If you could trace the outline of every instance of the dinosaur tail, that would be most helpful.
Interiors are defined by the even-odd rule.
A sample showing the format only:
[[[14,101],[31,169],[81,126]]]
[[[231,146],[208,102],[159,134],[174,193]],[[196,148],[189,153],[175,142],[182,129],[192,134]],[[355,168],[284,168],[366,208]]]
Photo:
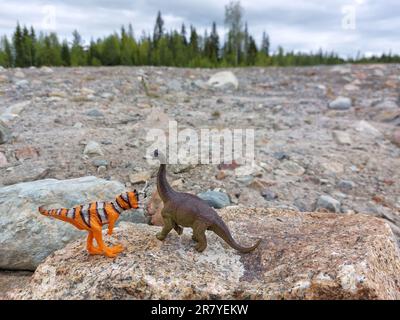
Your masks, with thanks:
[[[60,212],[60,208],[59,210],[55,209],[47,210],[42,207],[44,206],[40,206],[38,209],[39,213],[45,216],[48,216],[56,218],[60,218],[59,214]]]
[[[214,232],[221,238],[229,245],[236,250],[237,250],[242,253],[248,253],[256,249],[259,245],[261,241],[261,239],[260,239],[252,246],[248,247],[244,247],[237,243],[233,238],[228,228],[222,220],[212,226],[208,229]]]

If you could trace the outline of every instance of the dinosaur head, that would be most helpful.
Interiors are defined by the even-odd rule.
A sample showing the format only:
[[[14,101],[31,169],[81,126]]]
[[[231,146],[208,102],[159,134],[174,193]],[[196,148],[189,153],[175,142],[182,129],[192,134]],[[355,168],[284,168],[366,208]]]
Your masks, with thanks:
[[[166,164],[166,158],[164,154],[158,149],[156,149],[155,151],[154,149],[153,155],[153,159],[155,159],[159,160],[160,164]]]

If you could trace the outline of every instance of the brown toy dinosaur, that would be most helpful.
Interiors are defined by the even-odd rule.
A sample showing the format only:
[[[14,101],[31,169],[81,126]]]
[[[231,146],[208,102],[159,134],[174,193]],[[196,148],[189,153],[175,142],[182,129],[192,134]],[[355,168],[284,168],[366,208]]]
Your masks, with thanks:
[[[164,222],[163,230],[156,235],[159,240],[164,240],[170,231],[173,229],[180,235],[183,231],[183,227],[191,227],[193,231],[192,239],[197,242],[195,249],[200,252],[204,251],[207,246],[206,230],[210,230],[214,232],[225,241],[228,245],[242,253],[247,253],[252,251],[257,248],[261,240],[258,240],[256,244],[250,247],[244,247],[238,244],[233,238],[227,226],[214,209],[212,208],[203,200],[194,195],[175,191],[169,184],[166,178],[166,160],[163,154],[155,149],[153,157],[159,159],[160,165],[157,177],[157,186],[158,192],[164,204],[164,206],[161,212]]]

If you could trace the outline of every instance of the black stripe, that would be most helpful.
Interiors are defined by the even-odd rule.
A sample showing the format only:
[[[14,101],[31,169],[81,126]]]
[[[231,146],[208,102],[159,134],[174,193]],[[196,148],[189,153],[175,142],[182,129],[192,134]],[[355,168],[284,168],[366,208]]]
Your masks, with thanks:
[[[103,224],[103,222],[98,210],[98,204],[99,203],[95,202],[95,210],[101,224],[102,222]],[[103,206],[103,212],[104,210],[104,204]]]
[[[90,228],[91,228],[90,221],[90,210],[89,212],[90,207],[89,205],[88,212],[88,222],[86,222],[83,215],[82,206],[81,207],[80,214],[81,218],[86,225]]]
[[[74,207],[73,210],[72,219],[75,219],[76,211],[76,207]]]
[[[126,196],[127,195],[128,204],[130,208],[133,208],[133,205],[131,204],[129,195],[127,192]]]
[[[123,200],[122,201],[126,202],[122,199],[122,197],[123,196],[118,196],[116,199],[116,201],[119,206],[119,208],[120,206],[122,210],[125,210],[121,205],[119,202],[119,199],[121,199]]]
[[[113,202],[111,202],[111,204],[114,209],[117,213],[119,216],[120,213],[119,212],[116,208]],[[123,208],[122,207],[122,209],[123,209]]]

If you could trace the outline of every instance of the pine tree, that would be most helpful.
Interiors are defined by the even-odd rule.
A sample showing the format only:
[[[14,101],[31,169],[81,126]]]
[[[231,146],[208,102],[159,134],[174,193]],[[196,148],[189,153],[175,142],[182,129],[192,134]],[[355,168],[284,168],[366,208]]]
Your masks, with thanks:
[[[186,27],[184,23],[182,23],[181,30],[180,36],[181,35],[184,46],[187,46],[188,44],[186,36],[187,36],[186,31]]]
[[[161,39],[164,33],[164,22],[162,18],[161,13],[159,10],[158,12],[154,29],[153,36],[153,42],[154,46],[157,46],[158,41]]]
[[[121,63],[120,57],[121,53],[120,42],[118,37],[116,34],[109,36],[104,40],[102,48],[101,55],[102,59],[101,60],[103,65],[117,65]]]
[[[70,49],[66,40],[64,40],[61,47],[61,55],[62,65],[65,66],[70,66],[71,64],[71,56]]]
[[[191,25],[190,28],[190,33],[189,52],[189,60],[194,60],[198,57],[199,53],[199,41],[197,33],[195,28]]]
[[[257,49],[256,43],[253,37],[251,36],[249,36],[248,41],[248,43],[246,55],[246,65],[251,66],[255,65],[257,57],[258,50]]]
[[[71,66],[81,66],[86,64],[86,59],[84,50],[82,44],[82,39],[78,31],[74,29],[73,34],[73,40],[71,50]]]
[[[7,68],[13,67],[14,63],[13,62],[13,58],[11,45],[7,37],[8,36],[3,36],[0,41],[0,52],[1,56],[0,61],[0,65]]]
[[[16,28],[16,29],[13,35],[13,46],[15,53],[15,66],[18,67],[24,67],[24,58],[23,37],[21,28],[18,22]]]
[[[261,49],[259,50],[262,52],[267,56],[269,56],[270,46],[270,42],[269,37],[264,30],[262,37]]]
[[[239,65],[241,61],[242,51],[242,45],[244,36],[243,29],[243,24],[242,20],[243,14],[243,9],[241,6],[240,1],[230,1],[230,3],[225,6],[225,24],[229,27],[228,38],[228,43],[227,47],[228,51],[227,54],[232,56],[234,56],[234,65]]]

